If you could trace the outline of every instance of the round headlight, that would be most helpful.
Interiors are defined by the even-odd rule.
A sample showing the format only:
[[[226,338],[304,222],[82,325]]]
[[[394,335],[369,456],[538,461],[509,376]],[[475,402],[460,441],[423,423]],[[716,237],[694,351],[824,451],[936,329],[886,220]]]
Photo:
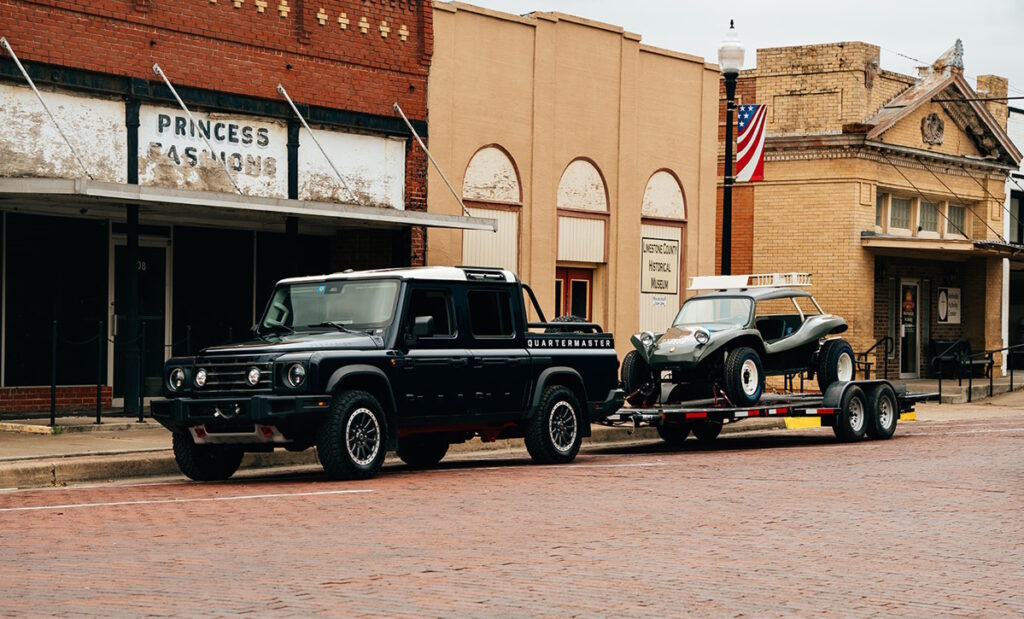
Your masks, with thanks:
[[[247,382],[250,386],[254,386],[258,385],[261,375],[260,369],[253,367],[248,370],[246,378]]]
[[[703,345],[707,343],[710,339],[710,333],[706,329],[700,328],[695,330],[694,337],[698,344]]]
[[[175,368],[169,373],[168,380],[168,385],[171,391],[179,391],[183,387],[185,380],[185,374],[182,368]]]
[[[300,363],[293,363],[287,370],[285,378],[289,386],[293,388],[296,388],[304,384],[306,373],[304,366]]]
[[[194,381],[196,386],[201,388],[204,387],[207,381],[207,373],[205,369],[200,369],[195,372]]]
[[[655,341],[655,337],[653,333],[648,331],[646,331],[641,334],[639,338],[641,342],[645,347],[649,347],[653,345]]]

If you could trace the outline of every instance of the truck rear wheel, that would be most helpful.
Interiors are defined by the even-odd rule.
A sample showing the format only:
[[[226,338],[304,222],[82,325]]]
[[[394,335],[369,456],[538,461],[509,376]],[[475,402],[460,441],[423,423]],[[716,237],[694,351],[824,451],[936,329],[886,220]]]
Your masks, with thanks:
[[[318,428],[316,437],[317,455],[326,473],[332,478],[345,480],[369,478],[376,474],[382,466],[386,452],[384,440],[386,428],[382,407],[374,396],[365,391],[353,390],[339,393],[334,399],[327,417]]]
[[[894,391],[887,385],[883,384],[873,388],[868,395],[867,404],[868,408],[867,435],[872,438],[885,440],[891,438],[895,431],[899,415],[899,409]]]
[[[846,390],[840,402],[840,408],[834,416],[833,429],[836,436],[840,441],[849,442],[859,440],[864,437],[868,423],[868,407],[866,398],[862,389],[855,385],[851,385]]]
[[[240,448],[229,445],[196,445],[188,430],[174,430],[172,436],[172,445],[177,465],[183,474],[195,481],[216,481],[229,479],[237,470],[245,453]]]
[[[438,464],[446,454],[450,444],[446,437],[428,434],[420,434],[399,439],[397,454],[402,461],[414,468],[427,468]]]
[[[739,347],[730,352],[725,362],[724,375],[725,391],[734,407],[740,407],[751,406],[760,399],[764,389],[765,379],[761,362],[758,354],[754,349],[747,347]]]
[[[555,385],[545,389],[536,414],[529,420],[525,435],[525,444],[532,459],[539,464],[570,463],[576,456],[581,445],[582,435],[580,426],[582,417],[580,405],[574,393],[566,387]]]
[[[690,425],[685,423],[678,423],[674,424],[661,425],[657,426],[657,431],[660,438],[669,445],[673,447],[679,447],[683,446],[691,430]]]

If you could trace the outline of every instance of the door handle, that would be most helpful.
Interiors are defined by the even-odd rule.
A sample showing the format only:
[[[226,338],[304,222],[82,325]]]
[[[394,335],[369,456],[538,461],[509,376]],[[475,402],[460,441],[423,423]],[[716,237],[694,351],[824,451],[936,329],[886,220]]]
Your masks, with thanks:
[[[469,360],[466,358],[459,358],[455,359],[451,359],[448,364],[453,367],[467,367],[469,364]]]

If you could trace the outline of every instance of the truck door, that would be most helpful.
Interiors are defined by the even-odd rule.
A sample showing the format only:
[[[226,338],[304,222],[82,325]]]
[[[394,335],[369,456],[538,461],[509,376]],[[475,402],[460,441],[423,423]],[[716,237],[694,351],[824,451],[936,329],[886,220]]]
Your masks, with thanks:
[[[469,287],[467,291],[467,302],[471,360],[469,376],[472,385],[469,406],[472,412],[513,418],[524,410],[529,384],[530,358],[525,346],[525,320],[521,306],[514,303],[516,289],[510,286]]]
[[[469,366],[469,351],[464,347],[463,338],[458,329],[451,290],[447,288],[412,285],[404,313],[399,345],[405,348],[405,354],[399,361],[401,371],[397,373],[396,398],[403,417],[428,417],[457,416],[465,413],[469,395],[466,391],[466,381],[454,379],[466,373]],[[412,337],[415,317],[430,316],[433,320],[433,335]]]

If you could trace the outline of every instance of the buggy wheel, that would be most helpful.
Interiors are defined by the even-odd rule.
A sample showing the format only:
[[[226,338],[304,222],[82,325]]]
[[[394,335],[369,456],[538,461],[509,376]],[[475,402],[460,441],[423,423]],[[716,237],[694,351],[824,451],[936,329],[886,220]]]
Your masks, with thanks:
[[[653,372],[636,350],[632,350],[627,353],[623,359],[621,367],[621,378],[627,401],[631,406],[638,407],[644,405],[657,388],[657,384]]]
[[[851,385],[846,390],[841,400],[839,411],[835,414],[833,422],[833,429],[836,436],[840,441],[849,442],[859,440],[864,437],[867,429],[869,412],[866,397],[862,389],[855,385]]]
[[[883,384],[875,387],[868,395],[867,403],[868,407],[867,435],[874,439],[889,439],[894,433],[897,425],[899,414],[899,408],[895,394],[891,387]]]
[[[725,364],[724,377],[725,391],[734,407],[743,407],[752,405],[760,399],[763,392],[765,379],[760,359],[756,351],[748,347],[740,347],[730,352]]]
[[[823,394],[829,386],[836,382],[849,382],[855,378],[855,365],[853,349],[849,343],[841,339],[826,341],[819,354],[817,373],[817,379],[820,390]]]

